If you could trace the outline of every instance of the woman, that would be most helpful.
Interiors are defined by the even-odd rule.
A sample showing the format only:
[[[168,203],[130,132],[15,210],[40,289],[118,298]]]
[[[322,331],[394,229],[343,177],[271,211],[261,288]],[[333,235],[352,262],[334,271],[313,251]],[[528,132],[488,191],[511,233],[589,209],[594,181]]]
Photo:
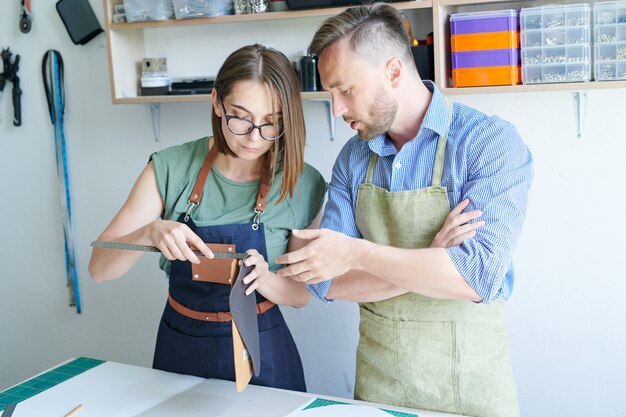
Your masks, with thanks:
[[[305,130],[297,77],[288,59],[279,51],[256,44],[238,49],[228,57],[217,74],[212,95],[212,121],[214,137],[196,140],[155,153],[139,177],[123,207],[100,236],[98,240],[157,246],[162,252],[160,267],[169,275],[169,297],[159,326],[153,366],[158,369],[198,376],[234,380],[231,322],[228,313],[232,261],[214,258],[208,244],[221,244],[213,249],[247,252],[246,265],[255,267],[243,282],[252,282],[248,291],[256,291],[263,373],[251,380],[252,384],[302,391],[306,390],[300,357],[291,335],[276,304],[304,306],[311,297],[303,284],[280,278],[275,273],[275,257],[303,245],[290,237],[291,229],[315,226],[327,186],[319,172],[303,162]],[[118,278],[128,271],[142,254],[135,252],[94,247],[88,270],[96,281]],[[197,257],[191,249],[198,249],[205,257]]]

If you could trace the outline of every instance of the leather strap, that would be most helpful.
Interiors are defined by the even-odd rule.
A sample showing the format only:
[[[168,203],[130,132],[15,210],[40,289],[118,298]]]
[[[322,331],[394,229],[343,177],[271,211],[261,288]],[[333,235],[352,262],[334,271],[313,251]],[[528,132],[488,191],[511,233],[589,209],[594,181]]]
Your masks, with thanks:
[[[269,191],[269,185],[270,181],[269,177],[270,173],[270,156],[269,151],[266,155],[260,184],[255,209],[259,211],[264,212],[265,210],[266,198]]]
[[[190,204],[198,205],[203,193],[205,183],[211,168],[214,160],[218,153],[217,148],[213,145],[207,154],[207,155],[196,180],[192,193],[189,199]],[[266,198],[270,188],[269,184],[270,180],[270,156],[268,152],[265,158],[262,176],[255,206],[255,210],[263,211],[265,210]]]
[[[205,183],[211,168],[214,160],[217,155],[217,148],[214,146],[212,146],[205,159],[202,166],[197,178],[191,195],[188,202],[198,204],[201,199]]]
[[[232,315],[230,311],[216,312],[204,312],[192,310],[179,303],[168,293],[168,301],[171,307],[179,313],[187,317],[201,321],[218,322],[227,322],[232,320]],[[275,304],[268,300],[257,303],[256,308],[257,314],[262,314],[271,308],[275,306]]]

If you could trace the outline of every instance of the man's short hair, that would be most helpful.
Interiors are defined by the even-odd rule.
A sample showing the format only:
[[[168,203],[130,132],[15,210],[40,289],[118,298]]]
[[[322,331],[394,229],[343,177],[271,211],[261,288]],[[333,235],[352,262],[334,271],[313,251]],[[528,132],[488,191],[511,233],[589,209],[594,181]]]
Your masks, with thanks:
[[[320,56],[325,49],[341,39],[348,38],[351,51],[374,65],[386,62],[389,57],[399,57],[407,64],[414,62],[410,48],[410,39],[403,23],[403,16],[397,9],[385,3],[375,3],[370,6],[358,6],[350,8],[335,16],[328,18],[317,31],[308,48],[310,54]]]

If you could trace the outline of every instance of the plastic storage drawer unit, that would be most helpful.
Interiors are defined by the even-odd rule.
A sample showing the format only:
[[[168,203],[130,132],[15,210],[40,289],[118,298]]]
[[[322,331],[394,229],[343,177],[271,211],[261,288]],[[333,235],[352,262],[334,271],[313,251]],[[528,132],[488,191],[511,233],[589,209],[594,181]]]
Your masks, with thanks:
[[[489,32],[515,32],[519,30],[519,21],[517,11],[510,9],[510,10],[463,13],[456,13],[451,15],[450,22],[450,32],[452,36],[456,35]]]
[[[452,68],[472,68],[479,67],[502,66],[515,66],[519,65],[519,49],[495,49],[491,50],[459,52],[452,53]]]
[[[518,11],[511,9],[507,10],[463,13],[456,13],[451,15],[450,20],[451,48],[452,52],[459,52],[477,50],[519,48],[519,26]]]
[[[454,87],[464,87],[510,85],[520,84],[519,51],[519,22],[517,10],[508,10],[451,14],[450,18],[451,36],[451,48],[452,78]]]
[[[612,1],[610,2],[602,2],[594,4],[594,78],[599,81],[604,80],[621,80],[626,79],[626,1]]]
[[[523,84],[578,82],[590,81],[591,77],[590,18],[590,4],[577,4],[528,8],[522,8],[520,15],[522,80]]]
[[[520,83],[520,66],[495,66],[493,67],[459,68],[452,69],[453,87],[469,87],[488,86],[515,85]]]
[[[475,51],[495,49],[502,49],[519,48],[519,32],[487,32],[483,33],[453,35],[451,38],[451,51],[454,52]]]

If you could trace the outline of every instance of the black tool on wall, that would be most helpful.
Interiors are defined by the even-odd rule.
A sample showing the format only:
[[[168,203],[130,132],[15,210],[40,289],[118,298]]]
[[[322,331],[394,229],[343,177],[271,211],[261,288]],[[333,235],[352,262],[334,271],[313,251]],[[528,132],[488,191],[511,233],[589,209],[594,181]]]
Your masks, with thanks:
[[[21,0],[21,8],[19,25],[21,33],[27,33],[31,30],[32,22],[32,18],[30,0]]]
[[[5,86],[8,81],[12,82],[13,86],[12,93],[12,99],[14,111],[14,117],[13,124],[20,127],[22,122],[21,117],[21,96],[22,92],[20,88],[18,75],[17,75],[19,67],[20,56],[18,53],[12,63],[10,48],[6,49],[2,49],[0,56],[3,61],[3,71],[0,75],[0,100],[3,94]]]

